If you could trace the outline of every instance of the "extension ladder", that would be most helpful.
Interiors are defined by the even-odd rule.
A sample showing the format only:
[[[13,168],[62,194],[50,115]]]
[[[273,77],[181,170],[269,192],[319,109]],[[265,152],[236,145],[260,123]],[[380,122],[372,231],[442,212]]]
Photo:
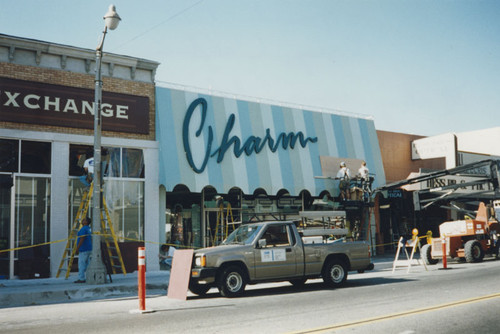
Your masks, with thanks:
[[[230,233],[229,231],[229,227],[231,224],[233,232],[235,229],[235,225],[239,223],[234,221],[232,208],[230,203],[228,203],[226,208],[226,212],[224,215],[224,205],[225,204],[221,203],[217,212],[217,218],[215,230],[214,234],[213,245],[218,245],[228,237]]]

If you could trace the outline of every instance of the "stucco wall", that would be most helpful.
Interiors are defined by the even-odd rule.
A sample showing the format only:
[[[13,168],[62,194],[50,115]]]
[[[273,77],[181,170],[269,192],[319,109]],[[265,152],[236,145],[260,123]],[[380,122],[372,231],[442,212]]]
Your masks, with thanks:
[[[426,137],[415,135],[377,130],[377,134],[387,183],[398,181],[404,179],[406,179],[411,172],[418,172],[420,168],[437,170],[445,168],[445,158],[440,158],[424,160],[411,160],[411,141]]]

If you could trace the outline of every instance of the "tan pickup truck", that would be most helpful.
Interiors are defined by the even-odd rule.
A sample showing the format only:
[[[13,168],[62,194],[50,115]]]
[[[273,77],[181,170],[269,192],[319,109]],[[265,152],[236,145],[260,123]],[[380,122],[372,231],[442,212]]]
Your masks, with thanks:
[[[228,297],[240,296],[244,291],[246,284],[252,284],[276,281],[289,281],[295,286],[302,286],[307,279],[321,277],[328,287],[338,287],[344,284],[350,271],[362,272],[366,270],[372,270],[375,266],[371,263],[370,248],[366,242],[360,241],[348,241],[344,238],[330,240],[326,236],[330,234],[334,234],[334,230],[323,230],[322,235],[316,236],[312,233],[299,232],[294,222],[263,222],[240,225],[220,246],[195,250],[189,286],[190,291],[199,295],[203,295],[212,287],[217,287],[222,295]]]

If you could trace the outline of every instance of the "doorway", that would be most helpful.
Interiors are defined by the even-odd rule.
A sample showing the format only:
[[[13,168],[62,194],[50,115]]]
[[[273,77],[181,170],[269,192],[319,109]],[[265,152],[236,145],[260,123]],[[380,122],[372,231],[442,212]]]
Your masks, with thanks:
[[[0,253],[0,275],[3,279],[18,277],[24,279],[50,277],[50,246],[45,244],[50,240],[50,178],[46,177],[24,175],[20,176],[14,173],[12,179],[12,185],[2,182],[0,186],[0,205],[1,209],[0,216],[0,249],[16,249],[13,251]]]

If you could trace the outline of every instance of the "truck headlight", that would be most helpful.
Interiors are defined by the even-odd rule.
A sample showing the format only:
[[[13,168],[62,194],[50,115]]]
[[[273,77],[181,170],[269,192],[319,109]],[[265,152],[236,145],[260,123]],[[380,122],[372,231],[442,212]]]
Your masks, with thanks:
[[[195,259],[195,265],[198,267],[205,267],[206,265],[206,259],[205,255],[200,255],[202,256],[197,256]]]

